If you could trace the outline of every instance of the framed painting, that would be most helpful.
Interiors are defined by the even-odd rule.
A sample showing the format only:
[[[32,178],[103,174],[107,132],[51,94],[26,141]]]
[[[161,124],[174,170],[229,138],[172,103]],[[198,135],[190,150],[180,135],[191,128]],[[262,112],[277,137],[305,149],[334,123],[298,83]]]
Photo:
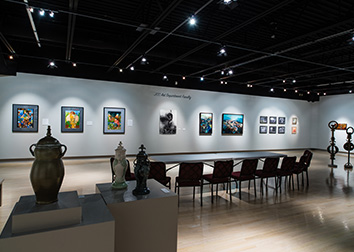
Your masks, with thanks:
[[[212,135],[212,130],[213,118],[213,114],[211,113],[200,113],[199,116],[199,134],[202,135]]]
[[[260,116],[260,123],[263,124],[267,124],[268,122],[268,117],[266,116]]]
[[[84,108],[82,107],[70,107],[62,106],[61,109],[61,132],[83,132],[84,112]]]
[[[269,129],[269,134],[276,134],[276,131],[277,127],[275,126],[270,126]]]
[[[292,127],[291,132],[293,134],[297,134],[297,127]]]
[[[297,117],[293,117],[292,120],[292,125],[296,125],[297,123]]]
[[[39,106],[37,105],[31,105],[13,104],[12,128],[12,132],[38,132],[38,114]]]
[[[277,117],[275,116],[270,116],[269,119],[269,123],[272,124],[276,124],[277,122]]]
[[[244,115],[242,114],[228,114],[224,113],[223,115],[222,113],[222,135],[241,135],[243,134],[244,120]]]
[[[104,114],[103,133],[106,134],[124,134],[125,132],[125,108],[104,107]]]
[[[269,127],[265,126],[260,126],[259,131],[260,134],[267,134],[268,129],[267,128]]]
[[[287,117],[278,117],[278,124],[285,124],[286,118]]]
[[[177,121],[177,114],[176,110],[160,110],[159,127],[159,133],[165,135],[165,134],[168,135],[176,134],[177,130],[177,125],[176,127]]]
[[[345,123],[338,123],[338,127],[337,125],[336,130],[346,130],[347,128],[347,124]]]
[[[285,126],[278,126],[278,134],[285,134]]]

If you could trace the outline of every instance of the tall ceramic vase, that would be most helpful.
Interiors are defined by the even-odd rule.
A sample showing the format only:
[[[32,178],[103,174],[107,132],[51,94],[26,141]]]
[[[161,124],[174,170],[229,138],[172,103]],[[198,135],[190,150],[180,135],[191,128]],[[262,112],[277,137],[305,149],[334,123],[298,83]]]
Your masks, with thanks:
[[[113,170],[115,175],[115,179],[113,183],[112,184],[112,188],[115,189],[123,189],[127,188],[127,185],[125,179],[125,174],[127,169],[128,163],[126,159],[126,149],[122,146],[122,142],[120,142],[118,147],[115,150],[115,158],[113,164]]]
[[[134,196],[135,195],[145,195],[150,193],[150,191],[148,187],[147,186],[147,180],[149,175],[150,169],[150,162],[148,158],[148,156],[144,150],[145,149],[147,149],[142,144],[140,148],[141,150],[137,155],[136,160],[134,160],[134,172],[136,179],[136,187],[133,191]]]
[[[47,135],[43,138],[39,140],[37,144],[32,144],[29,149],[31,153],[35,158],[34,162],[33,162],[30,174],[30,180],[34,191],[36,196],[36,204],[49,204],[58,201],[58,193],[60,189],[63,179],[64,175],[64,166],[61,158],[64,156],[67,150],[67,147],[51,136],[51,131],[50,126],[48,126]],[[33,146],[35,148],[33,151]]]

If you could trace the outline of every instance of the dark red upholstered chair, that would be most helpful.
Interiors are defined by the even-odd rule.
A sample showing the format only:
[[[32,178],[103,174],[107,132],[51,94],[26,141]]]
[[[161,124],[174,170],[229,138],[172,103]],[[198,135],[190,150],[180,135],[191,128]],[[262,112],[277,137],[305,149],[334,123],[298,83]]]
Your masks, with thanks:
[[[196,186],[200,187],[200,203],[202,207],[202,201],[203,183],[202,179],[203,171],[203,164],[202,162],[194,163],[190,163],[184,162],[180,164],[179,169],[179,173],[175,181],[175,193],[177,188],[178,188],[178,199],[179,201],[180,187],[193,187],[193,202],[195,199],[195,188]]]
[[[307,150],[305,150],[303,155],[300,158],[299,162],[296,162],[293,170],[293,174],[296,174],[297,178],[298,189],[299,191],[299,174],[303,175],[302,176],[302,185],[304,185],[304,172],[306,173],[307,185],[308,186],[309,186],[309,182],[308,171],[309,166],[310,166],[313,155],[313,154],[311,151]]]
[[[250,181],[253,180],[254,182],[254,186],[255,198],[256,196],[256,191],[255,172],[257,168],[258,160],[259,159],[247,159],[242,162],[241,170],[237,172],[232,172],[231,177],[235,180],[236,186],[237,187],[239,188],[239,197],[241,200],[241,182],[244,181],[249,181],[248,189],[250,190]]]
[[[164,162],[150,162],[150,169],[149,178],[152,178],[159,182],[170,189],[171,189],[171,177],[167,176],[166,175],[166,166]]]
[[[135,180],[135,176],[134,173],[131,173],[130,168],[130,163],[127,159],[128,163],[128,164],[125,176],[125,180],[127,181],[131,180]],[[113,157],[111,157],[110,160],[112,176],[112,182],[114,182],[115,178],[114,170],[113,169],[113,163],[115,158]]]
[[[218,184],[222,183],[224,184],[226,183],[230,191],[230,202],[232,201],[231,190],[231,178],[230,178],[233,168],[233,160],[228,160],[230,161],[218,161],[214,162],[214,167],[213,172],[214,173],[210,174],[203,175],[203,179],[209,182],[204,184],[210,184],[211,186],[211,201],[213,204],[213,187],[215,183],[216,185],[216,197],[218,194]]]
[[[295,163],[296,161],[296,157],[294,156],[292,157],[284,157],[282,161],[281,167],[278,169],[277,170],[277,174],[279,185],[280,191],[281,193],[281,189],[282,177],[285,177],[285,182],[287,181],[288,175],[289,177],[289,185],[290,183],[290,176],[292,176],[294,168]]]
[[[263,193],[263,179],[266,178],[267,182],[266,181],[266,186],[268,186],[268,178],[274,177],[275,184],[276,190],[277,192],[277,169],[279,161],[279,157],[272,157],[270,158],[266,158],[264,162],[263,168],[260,170],[256,170],[255,175],[261,179],[260,188],[262,195]]]

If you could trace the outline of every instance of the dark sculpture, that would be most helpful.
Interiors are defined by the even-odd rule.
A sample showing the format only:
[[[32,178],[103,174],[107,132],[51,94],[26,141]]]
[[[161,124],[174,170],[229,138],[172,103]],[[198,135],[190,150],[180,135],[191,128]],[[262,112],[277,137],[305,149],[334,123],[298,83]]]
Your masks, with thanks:
[[[336,153],[340,152],[339,151],[339,149],[335,144],[335,140],[334,133],[337,127],[338,127],[338,123],[335,121],[330,121],[328,124],[328,126],[331,130],[331,137],[330,144],[327,149],[327,150],[330,154],[331,164],[327,165],[332,168],[336,168],[338,166],[334,164],[334,162]]]
[[[354,148],[354,146],[352,142],[351,143],[352,135],[354,132],[354,128],[352,127],[348,127],[346,131],[347,133],[347,142],[343,145],[344,149],[348,151],[348,161],[344,166],[345,170],[351,170],[353,169],[353,165],[350,162],[350,150],[351,152]]]
[[[133,191],[134,196],[135,195],[145,195],[150,193],[150,191],[147,186],[147,179],[149,175],[150,169],[150,162],[148,158],[148,156],[144,150],[145,149],[146,149],[143,144],[139,148],[141,149],[133,163],[134,163],[134,171],[136,179],[136,187]]]
[[[50,126],[48,126],[47,135],[43,138],[39,140],[37,144],[32,144],[29,149],[32,155],[35,157],[30,174],[30,180],[34,191],[36,196],[36,204],[49,204],[57,201],[58,200],[57,196],[63,180],[64,174],[64,166],[61,158],[63,157],[67,150],[67,147],[51,136],[51,131]],[[35,150],[33,152],[32,147],[35,146]],[[62,151],[62,147],[64,147],[64,151]]]

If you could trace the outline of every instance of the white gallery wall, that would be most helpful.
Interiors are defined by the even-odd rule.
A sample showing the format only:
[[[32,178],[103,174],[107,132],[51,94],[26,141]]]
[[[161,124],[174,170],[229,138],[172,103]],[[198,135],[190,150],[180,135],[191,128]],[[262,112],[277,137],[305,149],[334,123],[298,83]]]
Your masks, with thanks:
[[[146,147],[149,154],[198,152],[208,152],[262,150],[273,150],[307,148],[315,147],[326,148],[328,141],[328,134],[324,128],[318,131],[318,123],[322,124],[328,119],[318,115],[318,111],[326,110],[326,106],[331,107],[331,101],[329,97],[319,103],[311,103],[303,101],[264,97],[182,89],[164,87],[70,78],[18,73],[15,77],[0,77],[0,116],[2,120],[0,134],[1,143],[0,148],[0,160],[22,158],[30,158],[29,146],[45,136],[47,125],[44,125],[47,120],[51,126],[53,136],[68,147],[66,157],[113,155],[119,141],[123,142],[128,154],[137,154],[139,146],[143,143]],[[12,132],[12,104],[27,104],[39,106],[39,120],[38,133],[26,133]],[[61,133],[61,106],[84,107],[84,133]],[[103,107],[117,107],[126,109],[126,121],[125,134],[103,134]],[[244,131],[242,136],[226,136],[221,134],[221,113],[244,114]],[[286,117],[285,134],[259,134],[259,116],[277,116]],[[177,135],[159,135],[159,115],[161,109],[171,109],[177,111]],[[213,112],[213,134],[209,136],[199,136],[199,116],[200,112]],[[297,134],[291,134],[291,117],[297,117]],[[324,134],[325,141],[316,140]]]

